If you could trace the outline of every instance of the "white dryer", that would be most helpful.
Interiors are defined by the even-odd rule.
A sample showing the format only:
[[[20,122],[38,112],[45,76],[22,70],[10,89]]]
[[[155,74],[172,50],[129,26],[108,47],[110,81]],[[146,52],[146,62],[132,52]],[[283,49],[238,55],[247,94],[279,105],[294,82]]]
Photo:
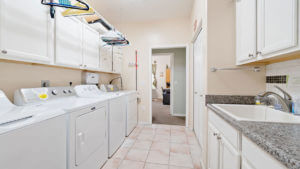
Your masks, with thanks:
[[[54,108],[35,106],[31,106],[21,107],[13,105],[7,98],[4,93],[0,90],[0,169],[66,169],[66,136],[67,132],[66,121],[67,118],[64,111]]]
[[[67,140],[68,144],[65,149],[67,150],[67,169],[97,169],[101,168],[108,158],[108,150],[107,121],[108,103],[105,99],[97,98],[80,98],[76,96],[73,88],[69,87],[57,87],[53,88],[43,88],[21,89],[16,92],[15,97],[16,104],[23,105],[37,105],[60,108],[68,115],[68,122],[66,123],[67,129]]]
[[[109,99],[109,103],[108,124],[108,133],[109,137],[108,138],[109,142],[108,147],[108,152],[110,158],[118,149],[122,144],[125,138],[126,113],[126,101],[124,96],[120,94],[114,93],[108,93],[100,91],[97,86],[93,85],[82,85],[74,87],[76,92],[79,97],[88,98],[104,98]]]

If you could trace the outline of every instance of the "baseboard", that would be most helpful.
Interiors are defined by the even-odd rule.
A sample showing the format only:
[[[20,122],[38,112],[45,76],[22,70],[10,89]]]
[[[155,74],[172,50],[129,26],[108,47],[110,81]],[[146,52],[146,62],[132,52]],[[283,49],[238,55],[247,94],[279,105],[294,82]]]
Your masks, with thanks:
[[[171,114],[172,116],[185,117],[187,116],[184,114]]]

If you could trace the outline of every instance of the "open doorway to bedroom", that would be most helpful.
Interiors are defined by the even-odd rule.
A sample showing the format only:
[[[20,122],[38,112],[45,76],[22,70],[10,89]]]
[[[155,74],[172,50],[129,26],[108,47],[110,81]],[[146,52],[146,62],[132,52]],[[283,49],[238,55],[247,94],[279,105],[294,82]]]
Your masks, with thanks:
[[[151,62],[152,64],[151,68],[152,78],[151,82],[152,90],[152,124],[159,124],[178,125],[185,126],[186,122],[186,50],[185,46],[180,48],[152,48]]]

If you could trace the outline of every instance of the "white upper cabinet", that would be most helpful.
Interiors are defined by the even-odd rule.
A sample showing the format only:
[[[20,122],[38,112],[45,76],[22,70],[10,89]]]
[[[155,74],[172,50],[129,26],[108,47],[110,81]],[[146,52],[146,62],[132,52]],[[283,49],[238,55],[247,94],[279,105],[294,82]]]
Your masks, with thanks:
[[[253,60],[256,58],[256,1],[254,0],[237,0],[236,3],[236,14],[237,12],[236,19],[236,48],[237,64],[242,63],[246,61]]]
[[[56,14],[56,34],[55,55],[56,55],[55,59],[55,63],[58,65],[76,67],[81,67],[82,65],[82,53],[83,55],[82,48],[83,45],[82,40],[82,24],[80,20],[79,20],[75,17],[63,17],[59,11],[57,9]]]
[[[113,47],[113,72],[117,73],[121,73],[122,69],[122,65],[123,55],[122,48],[120,47],[115,47],[117,46]]]
[[[49,14],[49,7],[41,5],[40,0],[32,0],[28,1],[22,0],[1,0],[0,3],[0,57],[5,59],[21,61],[29,62],[42,63],[49,63],[52,54],[50,48],[53,43],[51,36],[53,28],[51,22]]]
[[[298,19],[297,4],[298,0],[258,0],[257,18],[258,26],[257,30],[258,40],[258,53],[262,55],[262,56],[271,54],[271,53],[283,50],[297,46],[298,35],[297,37],[298,25]]]
[[[99,48],[100,46],[100,37],[99,33],[87,25],[84,24],[83,27],[83,62],[84,68],[92,69],[96,69],[99,68],[99,62],[100,52]]]
[[[105,47],[103,43],[102,43],[100,47],[100,69],[104,71],[111,72],[112,72],[112,47],[107,45]]]
[[[271,58],[294,52],[299,52],[300,48],[299,41],[300,37],[299,22],[299,4],[298,0],[237,0],[236,3],[236,63],[239,65]]]

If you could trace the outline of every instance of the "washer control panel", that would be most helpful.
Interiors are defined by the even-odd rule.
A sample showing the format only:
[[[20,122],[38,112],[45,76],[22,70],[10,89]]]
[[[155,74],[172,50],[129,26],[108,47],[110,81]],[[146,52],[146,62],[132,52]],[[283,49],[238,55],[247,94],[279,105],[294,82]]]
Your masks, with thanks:
[[[46,87],[42,88],[26,88],[20,89],[15,92],[14,101],[16,105],[25,105],[29,103],[37,103],[43,101],[65,97],[76,96],[76,94],[73,87]]]

